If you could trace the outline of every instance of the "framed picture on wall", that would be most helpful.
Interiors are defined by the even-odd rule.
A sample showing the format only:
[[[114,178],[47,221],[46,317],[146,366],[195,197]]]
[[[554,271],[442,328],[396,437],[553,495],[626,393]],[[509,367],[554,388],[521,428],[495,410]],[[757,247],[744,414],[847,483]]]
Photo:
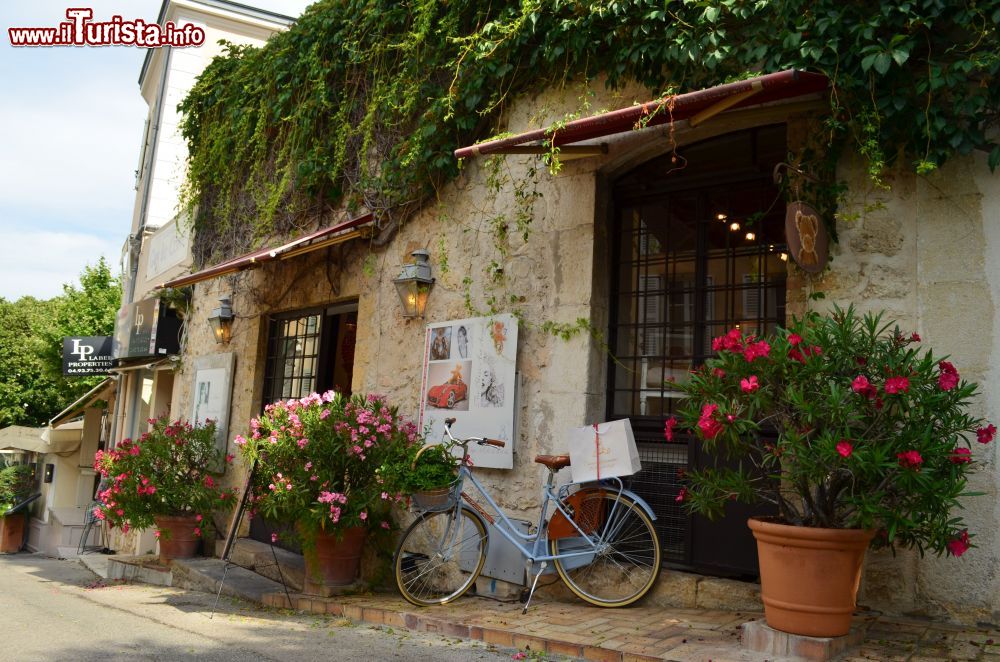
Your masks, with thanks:
[[[194,379],[191,395],[192,407],[190,421],[194,424],[204,424],[208,419],[216,422],[216,447],[225,453],[228,443],[228,429],[235,357],[234,352],[197,357],[194,362]]]

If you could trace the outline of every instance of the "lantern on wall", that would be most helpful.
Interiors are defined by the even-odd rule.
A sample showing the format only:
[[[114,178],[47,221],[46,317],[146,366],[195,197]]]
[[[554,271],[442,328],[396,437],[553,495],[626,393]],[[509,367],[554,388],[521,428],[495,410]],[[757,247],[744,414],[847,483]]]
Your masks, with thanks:
[[[231,301],[229,297],[223,297],[219,299],[219,307],[215,308],[208,320],[212,328],[215,339],[218,344],[228,344],[231,339],[233,322],[235,318],[231,305]]]
[[[419,249],[410,254],[414,259],[413,263],[405,264],[397,278],[393,280],[404,309],[404,317],[412,318],[416,317],[423,318],[429,293],[435,281],[431,274],[431,267],[429,263],[429,253],[425,250]]]

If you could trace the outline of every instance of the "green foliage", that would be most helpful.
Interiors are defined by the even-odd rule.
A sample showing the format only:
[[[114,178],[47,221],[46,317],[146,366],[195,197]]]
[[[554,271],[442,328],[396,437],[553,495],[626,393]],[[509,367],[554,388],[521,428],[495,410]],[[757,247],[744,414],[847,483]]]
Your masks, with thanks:
[[[255,480],[251,487],[253,508],[269,520],[298,524],[302,533],[321,528],[335,532],[354,526],[387,527],[390,505],[400,499],[401,483],[417,440],[416,426],[398,415],[397,410],[378,397],[357,395],[350,398],[331,391],[322,395],[314,394],[301,399],[267,405],[263,415],[251,421],[251,439],[237,437],[235,441],[247,465],[256,464]]]
[[[763,340],[734,331],[712,342],[718,354],[679,388],[688,397],[679,424],[693,429],[717,464],[691,473],[682,498],[694,512],[718,517],[729,500],[775,503],[784,521],[798,526],[877,529],[874,545],[895,545],[962,554],[969,545],[961,518],[951,516],[966,492],[966,476],[975,466],[970,439],[990,444],[997,429],[968,413],[977,385],[961,380],[951,364],[918,347],[919,336],[905,335],[878,315],[857,316],[853,308],[835,310],[829,317],[812,313]]]
[[[28,465],[12,465],[0,469],[0,515],[10,508],[21,502],[29,496],[34,485],[32,467]]]
[[[94,266],[87,266],[81,274],[79,286],[69,284],[63,285],[63,295],[45,301],[26,296],[11,303],[0,298],[0,427],[16,424],[25,425],[42,425],[100,381],[101,377],[79,378],[63,378],[62,373],[62,340],[64,336],[112,335],[120,299],[119,285],[103,258]]]
[[[214,510],[231,506],[237,497],[234,492],[221,489],[209,468],[223,466],[223,454],[215,445],[216,428],[213,422],[198,427],[178,420],[170,423],[165,415],[153,421],[152,429],[136,440],[124,439],[111,451],[97,451],[95,467],[101,474],[106,487],[99,494],[102,505],[95,510],[96,515],[127,532],[130,527],[145,529],[152,525],[156,516],[194,515],[207,520]]]
[[[434,445],[422,451],[411,465],[411,469],[405,473],[402,488],[405,494],[445,487],[456,480],[456,470],[460,460],[450,453],[444,445]]]
[[[987,136],[1000,111],[1000,53],[996,46],[1000,7],[995,0],[973,4],[922,0],[869,2],[832,0],[718,1],[608,0],[584,3],[567,0],[452,1],[321,0],[305,12],[296,25],[261,48],[231,46],[207,68],[180,107],[189,153],[186,199],[192,209],[199,263],[234,253],[271,234],[290,234],[305,213],[320,213],[337,204],[372,209],[383,224],[403,219],[459,171],[451,150],[503,131],[503,113],[515,97],[569,84],[586,83],[603,74],[610,87],[634,80],[652,89],[680,93],[762,73],[797,68],[826,73],[835,87],[822,141],[829,164],[851,140],[868,160],[873,179],[902,155],[925,174],[952,156],[980,149],[990,152],[991,168],[1000,163],[1000,146]],[[817,191],[817,204],[831,210],[835,194]],[[558,155],[553,149],[546,164],[558,171]]]

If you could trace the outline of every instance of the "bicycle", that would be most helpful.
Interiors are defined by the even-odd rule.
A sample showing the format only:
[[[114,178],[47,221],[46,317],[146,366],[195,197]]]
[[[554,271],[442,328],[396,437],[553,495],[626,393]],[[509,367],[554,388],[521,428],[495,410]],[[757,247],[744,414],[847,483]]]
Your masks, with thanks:
[[[463,453],[457,476],[442,504],[426,504],[400,540],[393,562],[397,586],[405,599],[418,606],[444,605],[461,597],[474,585],[485,563],[490,535],[486,522],[518,549],[530,569],[538,567],[522,613],[526,613],[540,576],[552,562],[560,579],[577,597],[600,607],[622,607],[636,602],[652,588],[660,570],[661,552],[651,508],[616,477],[589,483],[569,483],[554,489],[555,473],[571,464],[568,455],[537,455],[535,461],[549,468],[547,480],[542,488],[542,504],[537,526],[524,532],[506,515],[468,468],[468,443],[504,447],[502,440],[479,437],[456,439],[450,430],[455,418],[445,420],[448,452],[461,446]],[[462,489],[467,481],[474,485],[498,518],[494,516]],[[551,520],[546,519],[550,502],[555,506]]]

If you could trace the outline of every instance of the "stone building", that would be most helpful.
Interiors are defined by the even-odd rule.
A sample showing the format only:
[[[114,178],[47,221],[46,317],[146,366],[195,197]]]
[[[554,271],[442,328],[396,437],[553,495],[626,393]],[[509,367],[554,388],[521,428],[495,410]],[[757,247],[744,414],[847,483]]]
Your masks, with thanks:
[[[567,124],[557,173],[541,165],[540,129],[578,110],[578,94],[555,90],[513,103],[504,120],[513,137],[458,151],[467,161],[462,175],[394,232],[375,227],[375,218],[341,212],[301,219],[302,235],[273,238],[256,252],[192,272],[190,242],[176,213],[185,155],[174,109],[217,49],[217,39],[258,44],[294,19],[225,0],[166,0],[159,20],[198,23],[208,33],[202,49],[151,49],[138,82],[151,111],[141,152],[128,254],[126,294],[116,333],[119,363],[111,439],[141,435],[151,415],[218,419],[227,445],[268,402],[330,388],[383,394],[414,419],[426,401],[426,325],[476,317],[493,302],[518,315],[516,426],[506,432],[514,450],[511,469],[478,469],[506,509],[529,518],[536,510],[544,469],[532,461],[536,454],[564,452],[568,428],[628,416],[635,429],[644,467],[632,484],[655,508],[668,567],[651,599],[684,606],[757,607],[755,547],[744,523],[748,510],[734,509],[720,525],[685,516],[676,503],[681,471],[701,460],[697,444],[664,444],[662,425],[676,403],[664,380],[683,375],[711,353],[710,339],[736,325],[746,331],[767,331],[805,309],[809,292],[825,291],[826,302],[886,311],[983,386],[979,413],[993,417],[1000,408],[1000,377],[990,364],[1000,345],[996,305],[1000,284],[1000,186],[980,155],[958,158],[927,178],[896,170],[889,190],[871,190],[861,162],[849,153],[839,164],[838,178],[852,183],[826,270],[812,277],[794,265],[784,234],[785,204],[773,175],[791,172],[788,155],[807,145],[826,103],[826,79],[809,73],[784,72],[678,97],[669,123],[640,121],[652,92],[634,87],[614,93],[595,83],[591,105],[623,110]],[[975,448],[986,464],[971,487],[987,495],[967,501],[965,514],[979,546],[959,559],[870,554],[860,602],[878,609],[974,622],[1000,619],[996,445]],[[435,279],[422,318],[405,317],[394,281],[415,250],[427,250]],[[181,304],[183,319],[157,296],[164,286],[193,289],[189,302]],[[531,217],[529,238],[513,230],[498,240],[493,220]],[[236,319],[221,343],[208,319],[225,312],[228,298]],[[118,551],[145,551],[155,544],[149,534],[116,541]],[[511,179],[497,189],[489,154],[503,154]],[[268,525],[256,520],[244,533],[269,541]],[[239,465],[225,475],[226,484],[240,487],[244,477]],[[466,436],[481,433],[469,418],[455,431]]]
[[[230,440],[268,402],[337,386],[357,392],[379,392],[415,418],[425,397],[423,363],[426,324],[471,317],[494,296],[522,314],[516,364],[520,374],[513,468],[480,470],[506,507],[527,517],[535,510],[544,469],[532,461],[536,454],[564,452],[568,428],[627,415],[635,429],[645,467],[632,484],[654,506],[669,568],[652,599],[688,606],[752,607],[755,575],[755,550],[744,524],[747,511],[735,509],[721,525],[687,517],[677,507],[678,471],[700,461],[696,445],[663,443],[662,428],[674,402],[663,380],[685,373],[711,353],[710,338],[736,325],[747,331],[767,331],[806,307],[808,292],[823,290],[828,304],[856,304],[862,311],[883,309],[983,386],[978,412],[989,417],[1000,410],[1000,377],[990,363],[1000,349],[996,305],[1000,291],[1000,184],[981,155],[958,158],[927,178],[896,170],[889,190],[870,191],[862,168],[850,154],[840,162],[838,176],[852,184],[826,271],[811,277],[792,264],[784,233],[785,205],[773,178],[792,151],[806,143],[824,103],[825,81],[814,75],[788,72],[712,89],[674,108],[674,122],[636,130],[633,104],[653,97],[640,88],[614,94],[596,85],[594,106],[624,109],[578,125],[577,141],[562,147],[563,168],[553,175],[540,164],[536,130],[576,109],[576,96],[554,91],[515,103],[505,121],[515,138],[466,150],[467,165],[459,179],[389,236],[371,231],[372,218],[342,214],[302,220],[315,234],[279,239],[256,253],[159,283],[193,288],[181,361],[170,369],[169,409],[176,416],[191,417],[201,396],[194,390],[199,370],[223,370]],[[1000,613],[996,445],[976,448],[986,465],[971,487],[987,495],[967,501],[965,514],[979,546],[961,558],[870,555],[860,602],[880,610],[994,623]],[[416,249],[428,250],[435,279],[423,319],[405,317],[393,281]],[[486,221],[526,205],[532,218],[528,241],[512,231],[499,249]],[[491,189],[486,154],[503,152],[515,180],[529,181],[534,195],[516,197],[511,186]],[[229,343],[218,343],[207,320],[228,297],[235,315]],[[546,322],[575,326],[596,330],[557,337]],[[484,268],[495,260],[503,277],[492,281]],[[225,480],[238,486],[243,474],[236,469]]]

